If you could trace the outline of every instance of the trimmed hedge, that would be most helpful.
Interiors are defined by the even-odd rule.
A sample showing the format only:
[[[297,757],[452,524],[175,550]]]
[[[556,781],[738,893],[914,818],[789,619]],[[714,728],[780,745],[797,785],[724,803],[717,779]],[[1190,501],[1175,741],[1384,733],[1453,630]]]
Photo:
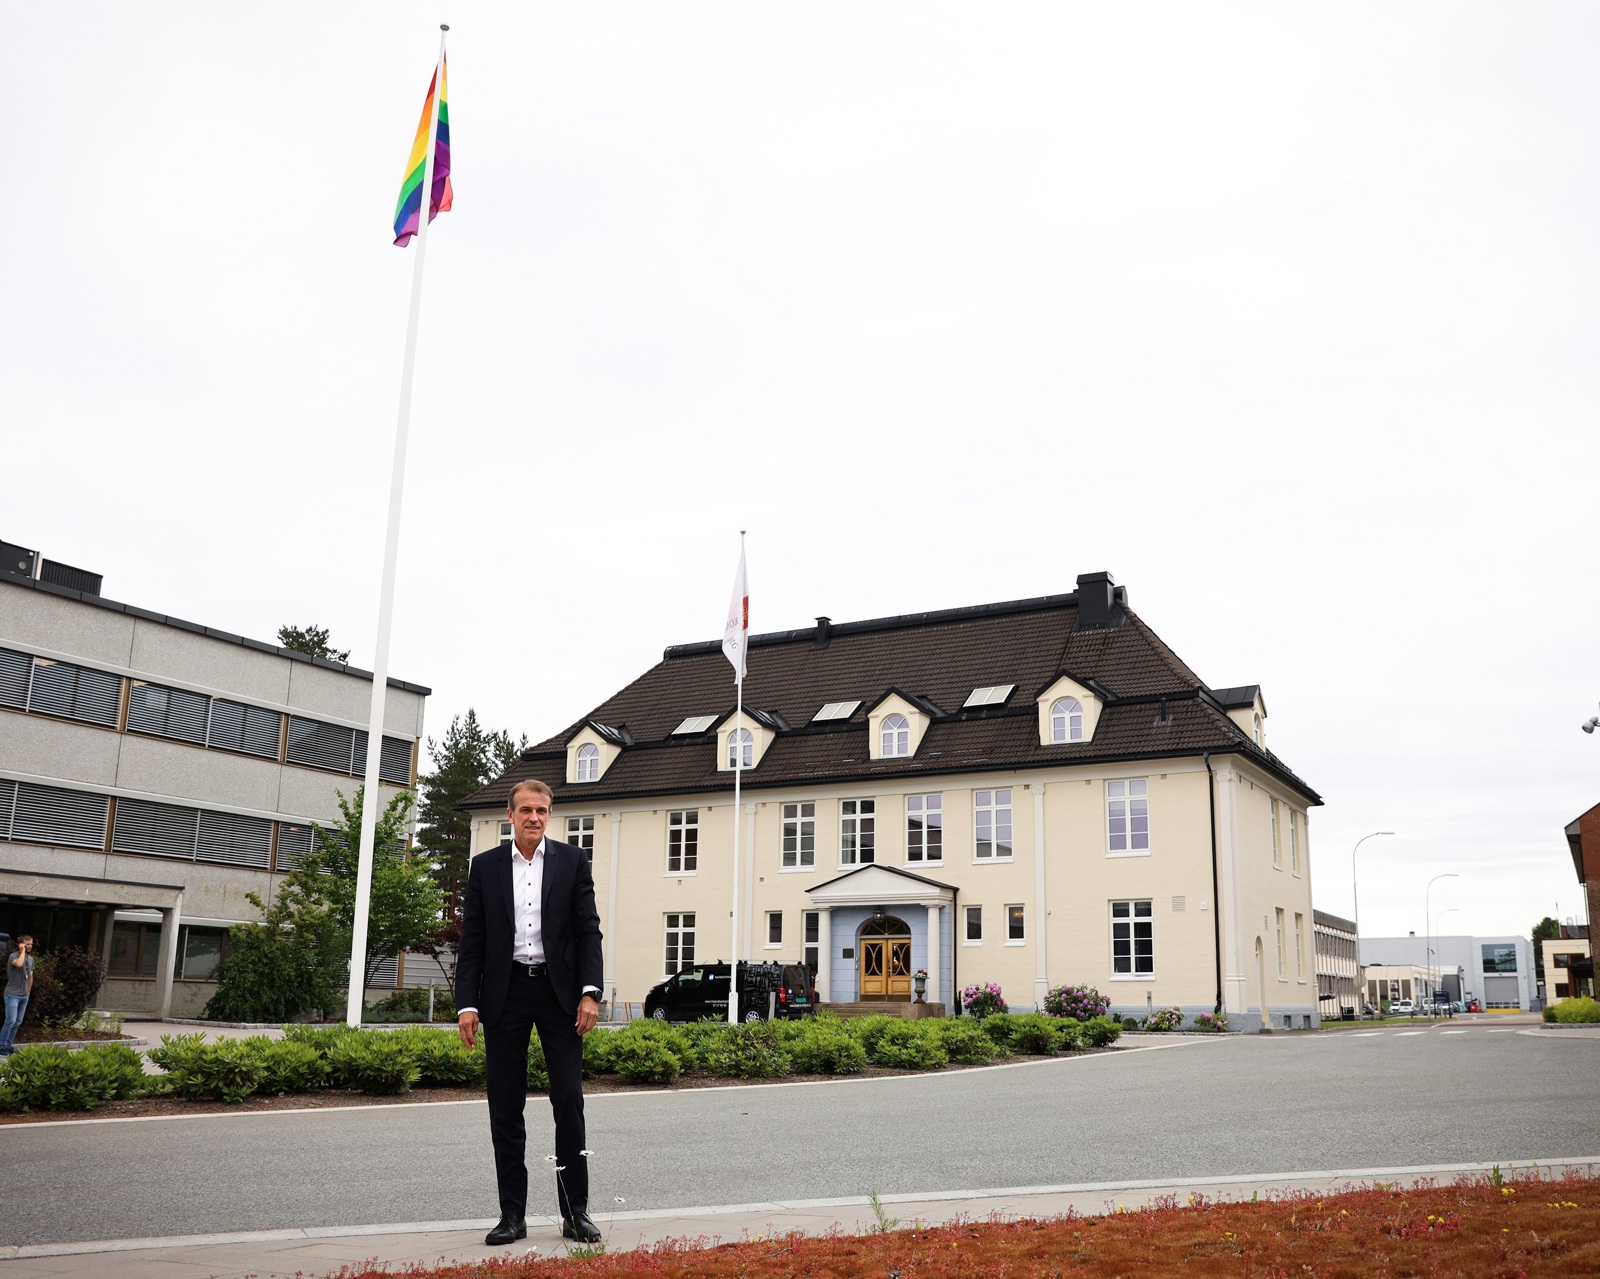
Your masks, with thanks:
[[[1555,1021],[1562,1024],[1578,1024],[1600,1022],[1600,1004],[1591,998],[1579,996],[1561,999],[1554,1006]]]

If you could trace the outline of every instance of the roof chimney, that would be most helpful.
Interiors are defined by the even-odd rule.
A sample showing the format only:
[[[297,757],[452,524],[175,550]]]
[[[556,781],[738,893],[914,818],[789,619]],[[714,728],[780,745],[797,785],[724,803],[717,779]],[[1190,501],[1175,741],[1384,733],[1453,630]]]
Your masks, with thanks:
[[[1077,630],[1104,628],[1113,624],[1113,613],[1115,589],[1110,573],[1102,571],[1077,576]]]
[[[830,643],[831,625],[831,619],[827,616],[817,616],[816,621],[816,626],[813,650],[819,650],[826,649]]]

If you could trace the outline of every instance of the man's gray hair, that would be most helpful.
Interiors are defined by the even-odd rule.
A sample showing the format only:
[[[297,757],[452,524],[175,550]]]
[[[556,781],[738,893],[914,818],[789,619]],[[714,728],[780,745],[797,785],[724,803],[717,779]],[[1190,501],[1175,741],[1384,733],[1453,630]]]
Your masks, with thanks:
[[[549,785],[540,780],[531,778],[519,781],[513,785],[509,794],[507,804],[508,811],[515,810],[517,793],[522,790],[531,790],[542,793],[553,806],[553,793]]]

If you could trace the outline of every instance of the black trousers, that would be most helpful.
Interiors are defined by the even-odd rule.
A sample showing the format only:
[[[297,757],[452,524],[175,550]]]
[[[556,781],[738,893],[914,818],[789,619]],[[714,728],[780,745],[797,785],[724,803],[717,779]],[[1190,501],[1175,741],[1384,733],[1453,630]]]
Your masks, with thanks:
[[[582,1088],[582,1041],[575,1028],[575,1015],[561,1008],[548,977],[530,977],[525,967],[513,970],[505,1005],[493,1026],[485,1026],[487,1092],[501,1213],[519,1217],[526,1215],[528,1183],[525,1116],[527,1056],[532,1030],[538,1030],[550,1077],[549,1096],[555,1124],[555,1165],[559,1208],[564,1219],[588,1210],[588,1178]],[[535,1163],[541,1169],[552,1168],[541,1152]]]

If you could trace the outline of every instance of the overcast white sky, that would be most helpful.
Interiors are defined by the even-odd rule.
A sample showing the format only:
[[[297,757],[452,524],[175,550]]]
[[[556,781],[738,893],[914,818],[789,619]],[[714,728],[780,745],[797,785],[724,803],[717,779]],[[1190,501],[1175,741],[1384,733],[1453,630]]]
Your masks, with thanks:
[[[489,725],[546,737],[639,674],[670,644],[719,636],[742,527],[747,527],[756,631],[1070,591],[1079,572],[1109,569],[1148,622],[1212,685],[1262,684],[1271,745],[1327,799],[1311,820],[1316,904],[1349,914],[1352,843],[1373,829],[1359,868],[1364,933],[1423,932],[1426,881],[1444,932],[1524,933],[1544,914],[1583,915],[1562,826],[1600,798],[1600,740],[1577,729],[1596,708],[1597,339],[1600,335],[1600,10],[1589,4],[1105,5],[806,4],[4,4],[11,124],[0,132],[0,379],[6,420],[0,536],[105,575],[107,596],[265,639],[284,621],[323,623],[369,665],[412,251],[391,247],[391,215],[443,21],[450,22],[455,205],[430,238],[391,673],[432,686],[431,731],[471,705]]]

